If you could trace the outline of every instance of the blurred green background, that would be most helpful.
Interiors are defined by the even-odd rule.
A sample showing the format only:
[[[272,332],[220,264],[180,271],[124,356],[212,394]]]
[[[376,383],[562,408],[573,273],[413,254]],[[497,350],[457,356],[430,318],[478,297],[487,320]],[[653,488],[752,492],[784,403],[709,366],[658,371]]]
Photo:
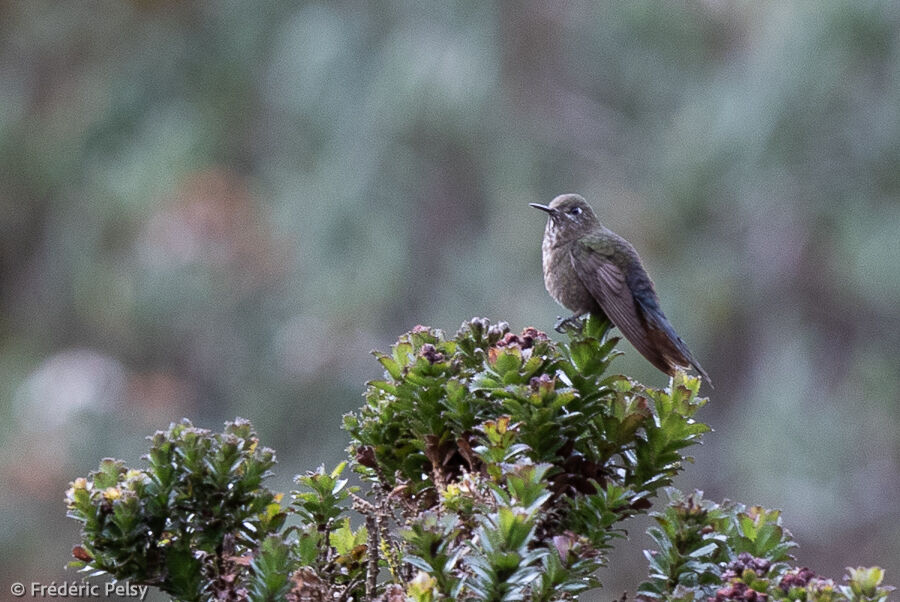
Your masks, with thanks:
[[[550,331],[561,310],[542,289],[539,248],[545,217],[527,206],[567,191],[586,195],[606,224],[635,243],[657,285],[664,309],[717,384],[701,417],[715,428],[678,484],[710,495],[778,507],[801,544],[799,562],[837,578],[848,564],[882,564],[891,584],[900,585],[900,59],[900,4],[893,2],[446,3],[382,2],[275,3],[136,0],[129,2],[0,2],[0,564],[0,599],[13,581],[73,580],[79,575],[63,569],[79,531],[61,503],[67,483],[111,455],[139,465],[147,435],[184,416],[215,430],[237,414],[250,419],[281,460],[272,488],[287,491],[293,474],[341,460],[345,443],[339,417],[360,405],[365,380],[381,375],[369,353],[420,322],[452,331],[473,314]],[[608,600],[642,580],[645,522],[633,521],[631,541],[613,555],[604,590],[589,599]],[[625,343],[616,368],[658,386],[667,381]]]

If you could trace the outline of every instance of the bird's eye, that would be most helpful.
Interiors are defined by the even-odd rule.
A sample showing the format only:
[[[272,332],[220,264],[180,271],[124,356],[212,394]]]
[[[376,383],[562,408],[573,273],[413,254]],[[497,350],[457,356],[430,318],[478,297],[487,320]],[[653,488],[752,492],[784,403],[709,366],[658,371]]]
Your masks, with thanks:
[[[571,215],[576,216],[581,214],[582,213],[582,209],[581,208],[576,206],[577,207],[573,207],[567,212]]]

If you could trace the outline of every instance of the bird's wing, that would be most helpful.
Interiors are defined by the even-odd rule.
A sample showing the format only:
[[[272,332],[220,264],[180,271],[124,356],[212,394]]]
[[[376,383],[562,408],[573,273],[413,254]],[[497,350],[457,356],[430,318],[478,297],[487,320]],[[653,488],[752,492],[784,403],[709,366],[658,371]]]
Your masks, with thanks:
[[[632,282],[628,281],[629,275],[610,257],[613,251],[586,238],[573,244],[570,257],[573,267],[578,277],[613,323],[640,353],[657,368],[671,375],[676,366],[687,368],[692,366],[711,384],[707,373],[694,358],[663,313],[649,278],[641,268],[638,272],[631,271]]]
[[[660,369],[667,373],[670,369],[649,340],[645,320],[637,305],[627,282],[624,270],[614,263],[609,256],[591,245],[589,241],[578,241],[573,246],[570,256],[573,267],[578,277],[613,323],[640,353]]]

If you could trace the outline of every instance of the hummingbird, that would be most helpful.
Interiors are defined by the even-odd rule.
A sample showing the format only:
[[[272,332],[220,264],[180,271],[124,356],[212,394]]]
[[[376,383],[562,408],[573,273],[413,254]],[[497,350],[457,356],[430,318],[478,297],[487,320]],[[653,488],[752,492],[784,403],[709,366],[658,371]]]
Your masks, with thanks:
[[[542,244],[543,277],[546,289],[557,302],[575,313],[557,323],[557,330],[561,331],[566,324],[578,324],[580,316],[589,313],[606,317],[651,364],[671,377],[678,368],[695,368],[711,386],[708,374],[695,359],[662,311],[654,286],[633,246],[625,239],[603,226],[586,200],[578,194],[563,194],[553,199],[548,206],[530,202],[530,205],[547,213],[548,217]]]

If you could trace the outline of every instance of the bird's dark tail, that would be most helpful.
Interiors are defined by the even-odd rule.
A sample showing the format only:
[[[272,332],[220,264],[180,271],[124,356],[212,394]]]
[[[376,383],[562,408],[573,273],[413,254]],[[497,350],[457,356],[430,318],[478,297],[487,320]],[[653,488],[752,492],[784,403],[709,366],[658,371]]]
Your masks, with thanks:
[[[677,367],[688,369],[694,368],[713,389],[713,384],[708,374],[693,356],[684,342],[678,335],[671,324],[658,307],[649,306],[637,300],[643,310],[647,323],[648,334],[663,362],[672,370]]]
[[[692,356],[688,358],[691,362],[691,366],[702,376],[704,381],[709,384],[710,387],[714,389],[715,388],[708,374],[696,360]]]

